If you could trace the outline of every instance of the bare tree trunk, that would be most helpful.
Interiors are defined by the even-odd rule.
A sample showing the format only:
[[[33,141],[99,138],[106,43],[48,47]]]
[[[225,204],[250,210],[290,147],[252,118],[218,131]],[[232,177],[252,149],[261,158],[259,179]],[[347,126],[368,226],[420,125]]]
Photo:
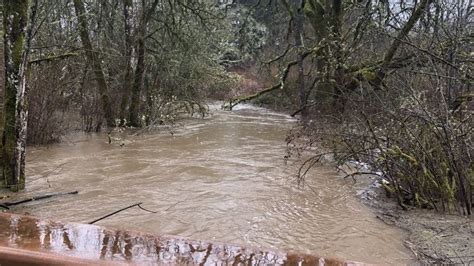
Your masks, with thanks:
[[[377,77],[373,85],[377,88],[379,88],[383,81],[389,68],[389,66],[396,53],[398,49],[402,43],[402,40],[406,37],[416,24],[433,0],[421,0],[421,1],[408,20],[402,28],[396,37],[387,51],[385,52],[382,64],[380,68],[377,73]]]
[[[305,82],[304,69],[304,46],[303,42],[304,36],[304,16],[303,9],[304,1],[300,1],[303,3],[298,3],[295,10],[296,10],[294,20],[294,33],[295,45],[298,49],[297,62],[298,75],[297,82],[299,97],[299,107],[301,115],[301,120],[305,123],[308,118],[308,110],[307,106],[308,94]]]
[[[341,34],[342,20],[343,13],[342,0],[332,0],[331,16],[330,21],[330,29],[331,29],[334,46],[334,55],[336,60],[335,73],[334,103],[335,109],[341,114],[343,114],[346,102],[347,102],[347,95],[343,95],[346,93],[350,93],[350,89],[346,84],[346,71],[344,67],[344,62],[342,44],[343,42]]]
[[[130,110],[129,125],[134,127],[138,127],[141,125],[139,115],[139,111],[140,95],[142,87],[143,77],[144,71],[145,43],[144,39],[146,24],[144,16],[141,20],[138,31],[137,48],[137,52],[138,56],[136,69],[135,69],[133,85],[132,90],[132,94],[130,106]]]
[[[132,27],[132,22],[133,0],[124,0],[123,13],[124,20],[125,42],[125,52],[124,52],[126,68],[124,77],[123,86],[122,96],[120,108],[120,122],[122,126],[126,124],[125,120],[126,118],[126,110],[128,105],[132,82],[132,56],[133,50]]]
[[[3,149],[3,174],[7,186],[13,191],[17,191],[25,188],[25,162],[27,119],[28,114],[27,101],[27,75],[28,57],[32,34],[32,29],[36,15],[37,5],[37,0],[33,1],[28,18],[28,14],[29,0],[23,0],[19,1],[7,0],[4,3],[4,16],[3,23],[5,31],[4,36],[5,78],[4,130],[2,139]]]
[[[139,25],[137,35],[137,64],[134,75],[134,81],[132,89],[132,94],[129,113],[130,114],[129,121],[130,126],[138,127],[141,125],[139,117],[139,111],[140,95],[143,85],[143,78],[145,66],[145,47],[146,29],[149,21],[152,15],[158,4],[159,0],[155,0],[150,8],[147,11],[146,5],[146,1],[142,0],[142,16]]]
[[[5,72],[4,49],[4,25],[3,21],[4,13],[4,8],[3,1],[0,1],[0,13],[2,17],[2,22],[0,28],[0,39],[1,37],[0,44],[0,67],[1,65],[0,74],[0,140],[3,139],[4,121],[4,117],[3,113],[4,107],[4,103],[5,81]],[[3,164],[4,166],[3,157],[3,143],[4,142],[0,141],[0,173],[2,173],[2,177],[0,180],[0,188],[6,185],[5,179],[3,176]]]
[[[80,38],[85,50],[86,55],[88,60],[91,64],[95,75],[102,103],[102,109],[108,127],[114,127],[115,125],[109,98],[108,92],[108,88],[104,74],[98,54],[93,49],[92,44],[90,40],[88,31],[86,13],[82,0],[73,0],[76,14],[78,19]]]

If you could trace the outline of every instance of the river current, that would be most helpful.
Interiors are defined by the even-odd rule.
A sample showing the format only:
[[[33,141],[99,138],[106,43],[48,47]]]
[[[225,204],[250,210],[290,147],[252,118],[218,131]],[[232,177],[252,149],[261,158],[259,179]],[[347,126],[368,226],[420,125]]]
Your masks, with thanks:
[[[96,224],[115,228],[140,231],[265,248],[288,250],[369,263],[397,264],[410,262],[412,258],[403,244],[404,232],[381,222],[370,209],[361,203],[356,196],[357,189],[352,180],[345,180],[330,166],[317,166],[308,173],[307,182],[313,189],[299,187],[294,183],[295,164],[284,164],[285,138],[296,121],[288,116],[248,105],[242,105],[232,111],[219,110],[217,105],[211,105],[212,115],[205,119],[190,119],[182,122],[181,126],[133,136],[124,134],[110,144],[105,134],[68,136],[62,144],[29,148],[27,166],[27,189],[24,195],[79,190],[79,195],[64,196],[30,203],[16,209],[35,216],[68,222],[86,223],[116,210],[138,202],[143,202],[142,206],[158,213],[149,213],[137,208],[133,208],[103,220]]]

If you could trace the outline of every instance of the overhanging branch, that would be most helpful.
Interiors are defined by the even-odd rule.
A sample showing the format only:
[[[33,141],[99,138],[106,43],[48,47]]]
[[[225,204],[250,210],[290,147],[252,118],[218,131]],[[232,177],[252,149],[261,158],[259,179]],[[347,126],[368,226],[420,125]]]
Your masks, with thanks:
[[[299,62],[295,60],[288,63],[285,68],[282,72],[280,76],[279,82],[272,86],[261,90],[255,93],[250,95],[232,98],[228,102],[224,103],[222,107],[223,109],[232,110],[232,108],[241,103],[249,101],[267,93],[274,91],[278,89],[283,89],[290,69]],[[308,56],[312,54],[316,54],[324,48],[326,44],[320,44],[306,51],[301,55],[303,60]]]
[[[297,64],[297,61],[293,61],[288,64],[287,65],[282,74],[279,82],[276,84],[268,88],[266,88],[253,94],[241,97],[234,98],[230,100],[222,106],[224,110],[225,109],[232,110],[232,108],[240,103],[249,101],[258,97],[264,94],[271,92],[275,90],[284,88],[284,84],[288,75],[289,71],[291,67]]]

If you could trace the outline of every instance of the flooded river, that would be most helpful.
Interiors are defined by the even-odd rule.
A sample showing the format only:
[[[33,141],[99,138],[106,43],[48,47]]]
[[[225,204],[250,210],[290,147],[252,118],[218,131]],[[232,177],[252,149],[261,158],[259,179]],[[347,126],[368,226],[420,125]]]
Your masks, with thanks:
[[[147,213],[135,207],[96,223],[108,227],[141,231],[258,247],[298,251],[318,255],[371,263],[405,263],[411,260],[408,250],[402,246],[403,231],[387,226],[376,218],[373,212],[357,200],[355,187],[351,180],[343,180],[332,168],[321,166],[314,168],[310,173],[307,181],[315,190],[297,188],[293,181],[294,166],[284,164],[285,137],[295,121],[290,117],[254,107],[244,105],[231,112],[215,110],[210,118],[203,120],[189,120],[173,130],[173,135],[167,130],[157,133],[126,137],[109,145],[106,135],[85,135],[70,137],[62,144],[29,149],[27,167],[27,194],[37,194],[61,191],[79,190],[79,194],[35,202],[16,208],[17,212],[27,212],[35,216],[69,222],[87,223],[116,210],[138,202],[143,202],[142,206],[159,213]]]

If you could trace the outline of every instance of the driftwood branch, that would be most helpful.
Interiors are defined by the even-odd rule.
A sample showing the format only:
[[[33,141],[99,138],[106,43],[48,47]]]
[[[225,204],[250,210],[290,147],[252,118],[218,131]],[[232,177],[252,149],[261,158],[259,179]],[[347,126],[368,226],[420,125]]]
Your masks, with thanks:
[[[89,222],[89,224],[93,224],[104,219],[114,215],[125,210],[129,209],[133,207],[138,206],[143,203],[141,202],[134,204],[118,210],[106,215],[99,218],[91,222]]]
[[[34,201],[45,199],[58,196],[69,195],[78,194],[78,191],[73,191],[71,192],[59,193],[53,194],[49,194],[40,196],[36,196],[31,198],[21,200],[13,202],[6,202],[0,203],[0,207],[7,209],[11,209],[8,207],[18,205],[29,202]]]
[[[99,218],[91,222],[89,222],[89,224],[93,224],[97,222],[107,218],[121,212],[134,207],[138,207],[142,210],[151,213],[157,213],[156,211],[152,211],[145,208],[141,206],[142,202],[140,202],[123,208],[106,215]]]

